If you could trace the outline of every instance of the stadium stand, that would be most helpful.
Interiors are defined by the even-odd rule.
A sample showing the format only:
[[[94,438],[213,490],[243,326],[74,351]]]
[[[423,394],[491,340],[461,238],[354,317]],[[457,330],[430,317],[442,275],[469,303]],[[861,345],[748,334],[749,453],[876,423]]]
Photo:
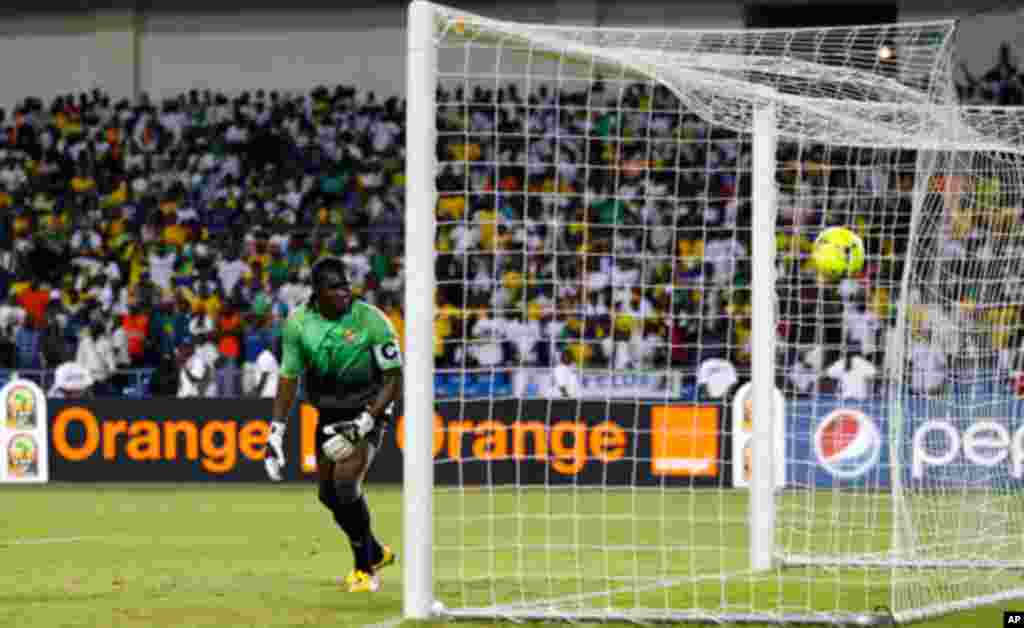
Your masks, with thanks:
[[[340,85],[297,95],[258,90],[234,96],[196,89],[166,102],[114,102],[101,91],[59,97],[49,103],[27,98],[10,116],[0,110],[0,294],[0,366],[40,379],[49,388],[56,366],[71,360],[86,368],[96,395],[178,395],[180,368],[206,362],[210,378],[190,393],[226,396],[253,394],[286,315],[307,297],[310,262],[326,252],[343,256],[350,266],[357,295],[380,306],[402,330],[404,102]],[[747,147],[685,115],[587,114],[597,93],[520,93],[514,85],[495,90],[439,92],[439,130],[461,132],[439,144],[440,160],[471,162],[469,181],[450,164],[439,177],[439,217],[465,220],[439,231],[436,366],[549,366],[563,342],[589,366],[634,369],[673,367],[694,377],[705,360],[727,359],[742,371],[749,359],[749,264],[734,262],[750,250],[749,235],[734,227],[750,220],[733,200],[743,181],[733,174]],[[847,341],[883,369],[894,293],[870,281],[878,266],[842,286]],[[959,90],[965,103],[1021,104],[1023,83],[1005,46],[999,64],[980,78],[966,74]],[[890,172],[867,172],[845,184],[893,205],[884,215],[907,221],[912,178],[896,163]],[[801,157],[782,187],[790,225],[813,224],[823,205],[842,212],[838,198],[800,210],[799,189],[831,177],[815,158]],[[438,381],[439,396],[512,389],[508,372],[464,382],[443,374]],[[787,272],[806,275],[810,241],[794,229],[781,234],[779,244]],[[670,111],[676,106],[668,90],[648,92],[638,84],[623,97],[628,109]],[[813,348],[791,358],[801,389],[833,365]],[[669,171],[639,176],[653,160],[686,166],[718,163],[722,174],[700,181]],[[784,294],[780,332],[795,341],[801,330],[788,323],[785,313],[814,297]],[[506,131],[526,130],[543,141],[493,143],[495,125]],[[649,146],[611,140],[622,137],[679,138],[702,141],[656,143],[657,155],[646,155]],[[676,257],[680,262],[637,266],[627,254],[642,251]],[[902,243],[867,241],[868,248],[895,264]],[[1005,368],[1018,364],[1020,337],[1006,338]],[[928,385],[942,384],[940,356],[928,359]],[[446,343],[464,323],[479,343]],[[525,313],[493,318],[480,314],[484,304]],[[523,167],[497,169],[483,157],[496,154]],[[580,192],[557,204],[542,191]],[[643,199],[667,194],[690,200],[677,204]],[[698,330],[690,324],[701,307],[706,325]],[[588,131],[592,139],[551,140]],[[610,266],[595,252],[618,252]],[[585,207],[582,192],[589,187],[596,201]],[[651,287],[671,283],[675,294]],[[534,289],[523,290],[524,271]]]

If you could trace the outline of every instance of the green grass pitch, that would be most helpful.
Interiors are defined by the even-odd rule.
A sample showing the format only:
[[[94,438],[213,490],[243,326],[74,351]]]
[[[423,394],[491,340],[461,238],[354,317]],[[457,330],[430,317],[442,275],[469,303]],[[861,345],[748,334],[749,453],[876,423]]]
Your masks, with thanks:
[[[352,567],[348,546],[316,499],[314,485],[201,485],[61,485],[0,488],[4,514],[0,526],[0,626],[36,627],[289,626],[413,626],[398,620],[401,612],[401,568],[384,571],[384,591],[372,596],[348,595],[335,582]],[[441,532],[450,546],[465,545],[464,561],[438,565],[437,591],[455,597],[488,599],[504,583],[527,596],[585,592],[585,578],[562,580],[560,574],[590,573],[604,586],[616,576],[638,570],[663,574],[696,569],[695,559],[665,554],[648,562],[634,549],[590,552],[582,550],[535,557],[515,547],[487,552],[478,551],[486,535],[513,539],[523,529],[528,543],[570,542],[585,545],[589,539],[627,546],[661,539],[637,536],[670,535],[708,547],[742,534],[731,498],[691,500],[672,506],[725,525],[694,530],[671,525],[653,530],[627,522],[634,497],[601,495],[597,498],[534,494],[528,497],[469,491],[440,495],[436,506],[446,508]],[[368,489],[378,537],[401,548],[401,496],[398,488],[375,486]],[[1003,608],[1024,608],[1024,601],[918,624],[925,627],[1001,627]],[[702,595],[702,586],[685,588],[679,599],[674,592],[630,593],[612,603],[684,604]],[[591,515],[600,512],[622,512],[622,520],[603,524]],[[428,625],[481,628],[495,623],[440,622]],[[789,592],[750,591],[749,595],[789,596]],[[721,583],[711,586],[708,600],[719,599]],[[480,579],[488,573],[499,574],[498,584]],[[541,512],[567,514],[562,517],[533,518]],[[827,607],[826,601],[811,599],[811,604]],[[827,589],[810,595],[832,595]]]

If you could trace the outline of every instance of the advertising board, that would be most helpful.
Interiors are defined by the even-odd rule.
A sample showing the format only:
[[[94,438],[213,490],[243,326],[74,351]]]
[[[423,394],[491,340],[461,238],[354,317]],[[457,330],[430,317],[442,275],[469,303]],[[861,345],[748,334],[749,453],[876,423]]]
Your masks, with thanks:
[[[435,478],[439,484],[516,483],[646,485],[716,483],[721,470],[720,407],[711,406],[532,400],[524,401],[440,403],[434,421]],[[263,459],[271,409],[269,400],[192,399],[50,401],[52,477],[65,481],[265,481]],[[302,403],[286,436],[287,479],[310,477],[316,472],[315,432],[318,416],[314,407]],[[394,428],[388,431],[370,475],[370,481],[401,482],[404,417],[397,413]]]
[[[552,400],[440,402],[436,407],[433,448],[437,484],[568,484],[620,486],[743,486],[743,451],[750,432],[743,427],[742,389],[727,406],[648,402]],[[267,481],[262,464],[271,408],[270,401],[247,399],[72,400],[40,398],[34,429],[9,428],[11,411],[6,409],[0,454],[3,481],[46,481],[46,477],[62,481]],[[974,416],[957,419],[932,403],[912,401],[906,405],[900,461],[904,486],[1024,487],[1024,413],[1019,405],[978,406]],[[890,424],[885,405],[879,401],[853,402],[822,398],[785,401],[783,442],[785,486],[887,490],[891,482]],[[287,479],[310,478],[316,471],[316,409],[303,403],[292,420],[286,437]],[[399,411],[371,471],[370,481],[401,482],[403,417]],[[30,435],[34,442],[25,444],[11,435]],[[21,413],[20,426],[29,425],[23,403]],[[722,420],[727,407],[731,421]]]

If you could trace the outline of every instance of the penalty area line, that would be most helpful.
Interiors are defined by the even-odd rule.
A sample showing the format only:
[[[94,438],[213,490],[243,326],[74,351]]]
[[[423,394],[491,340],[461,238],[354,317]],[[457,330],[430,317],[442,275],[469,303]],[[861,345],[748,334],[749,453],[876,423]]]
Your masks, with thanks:
[[[403,623],[403,617],[396,617],[378,623],[365,625],[363,628],[396,628]]]
[[[68,537],[21,538],[19,539],[10,539],[0,540],[0,547],[13,546],[42,545],[72,543],[86,541],[107,539],[110,536],[70,536]]]

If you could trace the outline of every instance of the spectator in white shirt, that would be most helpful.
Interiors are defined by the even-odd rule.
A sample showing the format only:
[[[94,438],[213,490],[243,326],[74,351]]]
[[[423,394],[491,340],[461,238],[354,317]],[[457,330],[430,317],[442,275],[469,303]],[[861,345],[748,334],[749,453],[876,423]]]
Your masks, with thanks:
[[[492,367],[500,365],[504,359],[502,344],[504,340],[504,321],[497,318],[488,317],[486,313],[473,324],[466,349],[470,357],[481,367]]]
[[[803,352],[792,366],[788,374],[788,379],[795,392],[800,395],[807,395],[812,394],[820,376],[820,368],[814,364],[814,357],[815,352],[820,355],[820,350],[811,349]],[[820,356],[816,362],[820,363]]]
[[[200,344],[209,336],[213,334],[216,327],[216,323],[206,310],[204,304],[198,304],[193,315],[190,318],[188,325],[188,333]]]
[[[579,398],[581,391],[581,385],[579,377],[579,373],[571,351],[567,350],[563,350],[559,364],[554,368],[553,377],[552,396],[567,398]]]
[[[632,354],[638,367],[643,369],[656,368],[659,356],[659,352],[666,344],[655,321],[646,321],[643,326],[643,332],[634,334],[630,342]]]
[[[916,394],[932,395],[941,393],[944,388],[946,381],[947,358],[942,349],[931,342],[928,336],[916,338],[910,349],[911,387]]]
[[[175,264],[177,260],[177,255],[175,250],[172,246],[164,244],[156,246],[151,250],[148,256],[150,279],[162,290],[170,290],[171,284]]]
[[[478,229],[474,226],[459,222],[454,227],[451,234],[453,245],[453,252],[457,254],[462,254],[472,250],[478,245],[480,234]]]
[[[399,135],[401,131],[398,125],[392,121],[382,120],[374,123],[371,127],[370,132],[373,142],[374,150],[378,152],[385,152],[393,142],[393,139]]]
[[[621,310],[621,304],[617,304],[617,315],[613,319],[612,333],[602,340],[604,352],[610,356],[615,370],[621,371],[639,368],[639,361],[634,352],[634,345],[631,341],[640,335],[639,331],[634,331],[633,326],[640,327],[633,318],[623,314]]]
[[[218,365],[219,353],[210,338],[202,333],[192,338],[186,339],[183,346],[184,365],[181,371],[178,397],[216,397],[218,393],[216,370]]]
[[[196,347],[196,353],[203,359],[213,368],[221,367],[222,357],[213,339],[213,335],[201,334],[195,337]],[[216,396],[216,385],[214,384],[213,392],[208,396]]]
[[[526,318],[517,313],[507,322],[506,329],[509,339],[515,346],[518,364],[525,366],[532,366],[536,364],[538,358],[536,348],[541,336],[541,330],[539,321]]]
[[[17,295],[12,292],[9,295],[7,303],[0,306],[0,333],[5,337],[13,340],[15,330],[20,327],[26,322],[27,314],[17,301]]]
[[[878,351],[878,337],[881,327],[881,323],[876,314],[868,308],[862,300],[856,300],[844,309],[844,322],[847,337],[862,354],[870,355]]]
[[[109,337],[103,333],[103,325],[97,321],[84,328],[80,334],[75,361],[87,370],[92,378],[94,391],[98,394],[102,394],[107,391],[108,381],[117,369],[113,348]]]
[[[863,357],[858,353],[849,353],[832,364],[826,371],[827,376],[839,382],[839,397],[846,399],[866,400],[871,393],[873,379],[878,375],[878,370],[873,363]]]
[[[601,269],[585,273],[584,283],[589,293],[594,294],[602,291],[611,284],[611,273]]]
[[[239,253],[236,246],[232,246],[225,259],[220,260],[217,264],[217,274],[224,295],[231,295],[236,285],[246,273],[251,273],[252,269],[248,264],[239,258]]]
[[[132,361],[128,346],[128,339],[126,330],[120,323],[119,319],[115,317],[111,317],[107,324],[106,337],[109,338],[112,352],[116,369],[127,368],[131,365]]]
[[[99,304],[103,311],[110,311],[113,307],[116,296],[114,280],[109,276],[100,276],[97,284],[94,288],[90,290],[96,297]]]
[[[697,386],[702,386],[706,396],[715,399],[722,398],[739,380],[735,366],[727,360],[718,358],[711,358],[702,362],[698,368],[697,377]]]
[[[70,247],[73,254],[78,255],[85,255],[97,252],[102,247],[102,237],[92,226],[80,228],[73,233],[70,240]]]
[[[612,269],[611,283],[614,288],[629,288],[640,285],[640,270],[631,258],[619,258],[616,262]],[[622,240],[629,240],[627,237]]]
[[[497,284],[493,264],[485,259],[481,258],[475,262],[475,271],[473,276],[469,283],[470,303],[474,305],[484,305],[489,303],[494,291],[495,284]]]
[[[716,284],[731,282],[737,271],[738,261],[748,255],[746,248],[726,231],[722,230],[712,235],[705,245],[704,252],[704,262],[712,264],[712,281]]]
[[[213,369],[202,355],[196,350],[195,339],[187,338],[183,342],[180,348],[180,358],[184,363],[180,371],[180,378],[178,392],[178,398],[204,397],[211,396],[206,393],[215,385],[215,380]]]
[[[53,385],[47,393],[48,398],[82,398],[88,396],[93,383],[90,373],[81,365],[74,362],[64,362],[57,367],[55,374],[55,380]]]
[[[285,191],[280,197],[284,204],[293,210],[297,210],[301,207],[303,199],[303,193],[300,189],[300,185],[298,181],[294,179],[287,179],[285,182]],[[281,246],[282,252],[287,253],[287,244],[290,236],[279,233],[272,237],[272,241],[278,241]]]
[[[292,272],[289,277],[288,281],[281,286],[276,296],[287,306],[289,312],[293,311],[307,300],[311,293],[311,288],[301,282],[296,272]]]
[[[256,362],[257,383],[254,389],[254,394],[259,397],[272,398],[276,397],[280,367],[279,357],[280,353],[280,340],[273,341],[273,347],[265,348],[258,356]]]
[[[365,249],[356,242],[348,242],[348,250],[350,251],[342,256],[348,270],[350,282],[355,286],[364,286],[368,275],[372,272],[368,256]]]

